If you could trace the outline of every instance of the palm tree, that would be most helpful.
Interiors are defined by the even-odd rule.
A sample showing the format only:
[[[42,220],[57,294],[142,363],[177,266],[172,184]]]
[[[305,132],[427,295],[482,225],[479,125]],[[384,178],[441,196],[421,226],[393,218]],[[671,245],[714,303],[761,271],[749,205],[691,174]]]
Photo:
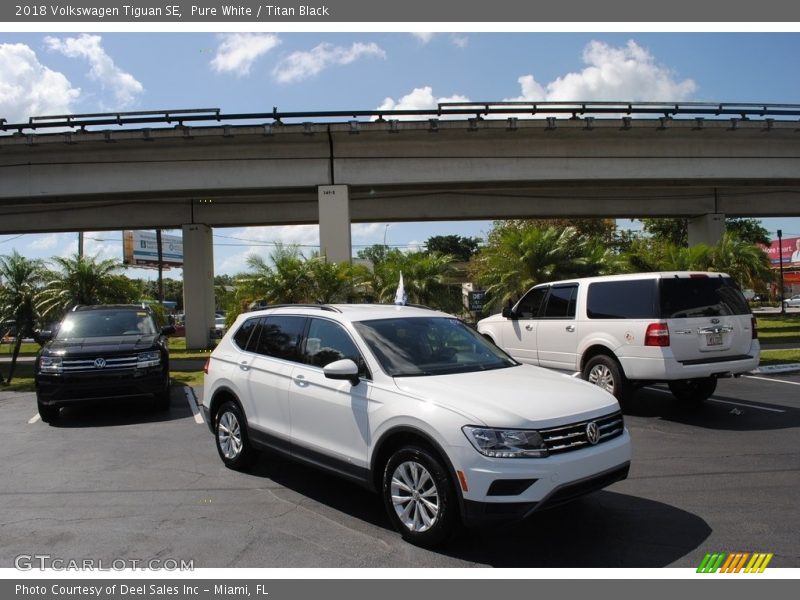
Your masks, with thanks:
[[[38,309],[43,317],[57,319],[73,306],[81,304],[127,303],[136,301],[140,292],[135,283],[116,273],[123,267],[120,263],[111,259],[100,260],[96,257],[86,257],[77,255],[69,257],[55,257],[51,260],[59,270],[46,272],[46,284],[39,297]]]
[[[762,249],[750,242],[742,240],[739,236],[731,232],[726,232],[720,242],[711,249],[712,264],[715,271],[728,273],[738,282],[741,287],[754,289],[763,288],[765,284],[773,280],[774,272],[771,268],[767,255]]]
[[[623,271],[622,260],[611,249],[572,228],[541,227],[513,222],[508,228],[501,221],[490,234],[488,242],[470,264],[470,272],[473,278],[485,288],[487,295],[487,306],[497,306],[513,298],[518,297],[531,287],[542,282]]]
[[[14,374],[17,360],[23,338],[33,336],[37,318],[36,301],[41,289],[43,265],[41,261],[25,258],[15,251],[9,256],[0,256],[0,280],[2,284],[0,288],[0,320],[13,320],[16,325],[16,338],[7,383],[11,382]]]
[[[315,254],[307,260],[306,265],[311,284],[310,290],[311,296],[310,300],[322,303],[345,302],[353,298],[356,289],[368,279],[369,272],[365,267],[347,262],[329,262],[323,255]]]
[[[387,303],[393,301],[402,271],[404,282],[404,286],[409,302],[422,304],[450,312],[459,312],[461,308],[461,293],[459,288],[457,296],[453,294],[448,284],[448,280],[453,271],[453,257],[446,254],[420,251],[403,253],[395,248],[381,253],[372,253],[374,259],[372,273],[367,282],[377,302]]]

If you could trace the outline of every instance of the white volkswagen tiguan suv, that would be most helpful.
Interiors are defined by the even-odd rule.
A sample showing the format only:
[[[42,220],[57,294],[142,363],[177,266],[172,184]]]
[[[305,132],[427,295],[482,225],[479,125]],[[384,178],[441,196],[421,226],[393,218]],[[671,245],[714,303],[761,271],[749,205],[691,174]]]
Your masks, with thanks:
[[[422,546],[444,541],[458,525],[524,518],[537,509],[561,503],[626,478],[631,456],[630,439],[615,397],[588,383],[515,361],[452,315],[416,307],[375,305],[292,305],[242,314],[212,353],[206,369],[202,408],[223,462],[232,469],[245,469],[258,449],[270,449],[345,477],[380,492],[392,523],[405,539]]]

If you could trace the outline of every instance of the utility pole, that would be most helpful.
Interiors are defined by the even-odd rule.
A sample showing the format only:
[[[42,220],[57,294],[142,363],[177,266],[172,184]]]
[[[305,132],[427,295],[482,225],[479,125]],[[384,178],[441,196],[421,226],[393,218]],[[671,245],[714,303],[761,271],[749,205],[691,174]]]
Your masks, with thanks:
[[[781,305],[780,310],[781,314],[785,314],[786,310],[784,302],[784,275],[783,258],[782,235],[782,230],[778,228],[777,233],[779,244],[779,258],[780,284],[780,301]]]
[[[157,229],[156,232],[157,252],[158,270],[158,302],[163,305],[164,298],[163,275],[163,262],[161,229]]]

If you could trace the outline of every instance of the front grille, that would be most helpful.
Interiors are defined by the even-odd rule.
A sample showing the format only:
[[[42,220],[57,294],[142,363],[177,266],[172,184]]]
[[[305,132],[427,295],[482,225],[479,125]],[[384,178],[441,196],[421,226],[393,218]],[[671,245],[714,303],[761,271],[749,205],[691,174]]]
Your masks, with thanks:
[[[541,435],[550,454],[557,454],[575,450],[592,445],[587,438],[587,425],[593,421],[597,424],[599,432],[599,444],[621,435],[624,429],[624,423],[622,413],[619,411],[599,418],[586,420],[568,425],[539,430]]]
[[[62,363],[62,368],[64,373],[90,372],[101,371],[125,369],[132,369],[136,368],[138,361],[138,355],[125,355],[127,356],[103,357],[96,357],[76,359],[64,359]],[[105,361],[105,367],[100,367],[96,366],[95,361],[101,358]]]

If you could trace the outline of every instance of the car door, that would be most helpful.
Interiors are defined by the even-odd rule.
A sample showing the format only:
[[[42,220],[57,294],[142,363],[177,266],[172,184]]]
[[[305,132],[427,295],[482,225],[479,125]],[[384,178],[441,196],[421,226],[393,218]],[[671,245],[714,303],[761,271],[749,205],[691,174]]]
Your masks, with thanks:
[[[365,361],[349,332],[339,323],[329,319],[311,317],[302,350],[302,364],[295,365],[291,373],[290,395],[291,433],[294,452],[302,457],[322,464],[343,474],[363,478],[367,468],[367,449],[370,444],[369,410],[372,385]],[[328,364],[347,357],[360,366],[360,382],[354,386],[352,382],[325,378],[323,368]]]
[[[576,318],[576,306],[578,290],[578,283],[551,286],[537,326],[536,337],[537,341],[539,366],[572,371],[577,370],[578,322]]]
[[[299,359],[300,343],[307,319],[301,316],[271,315],[260,320],[248,343],[248,355],[241,358],[239,368],[247,372],[247,390],[252,413],[247,415],[251,426],[255,427],[263,443],[288,450],[290,445],[290,425],[289,392],[292,370]]]
[[[502,334],[501,347],[518,361],[535,365],[539,363],[537,340],[537,331],[539,320],[539,313],[544,300],[547,296],[548,286],[538,286],[528,291],[514,308],[513,316],[506,321]]]

